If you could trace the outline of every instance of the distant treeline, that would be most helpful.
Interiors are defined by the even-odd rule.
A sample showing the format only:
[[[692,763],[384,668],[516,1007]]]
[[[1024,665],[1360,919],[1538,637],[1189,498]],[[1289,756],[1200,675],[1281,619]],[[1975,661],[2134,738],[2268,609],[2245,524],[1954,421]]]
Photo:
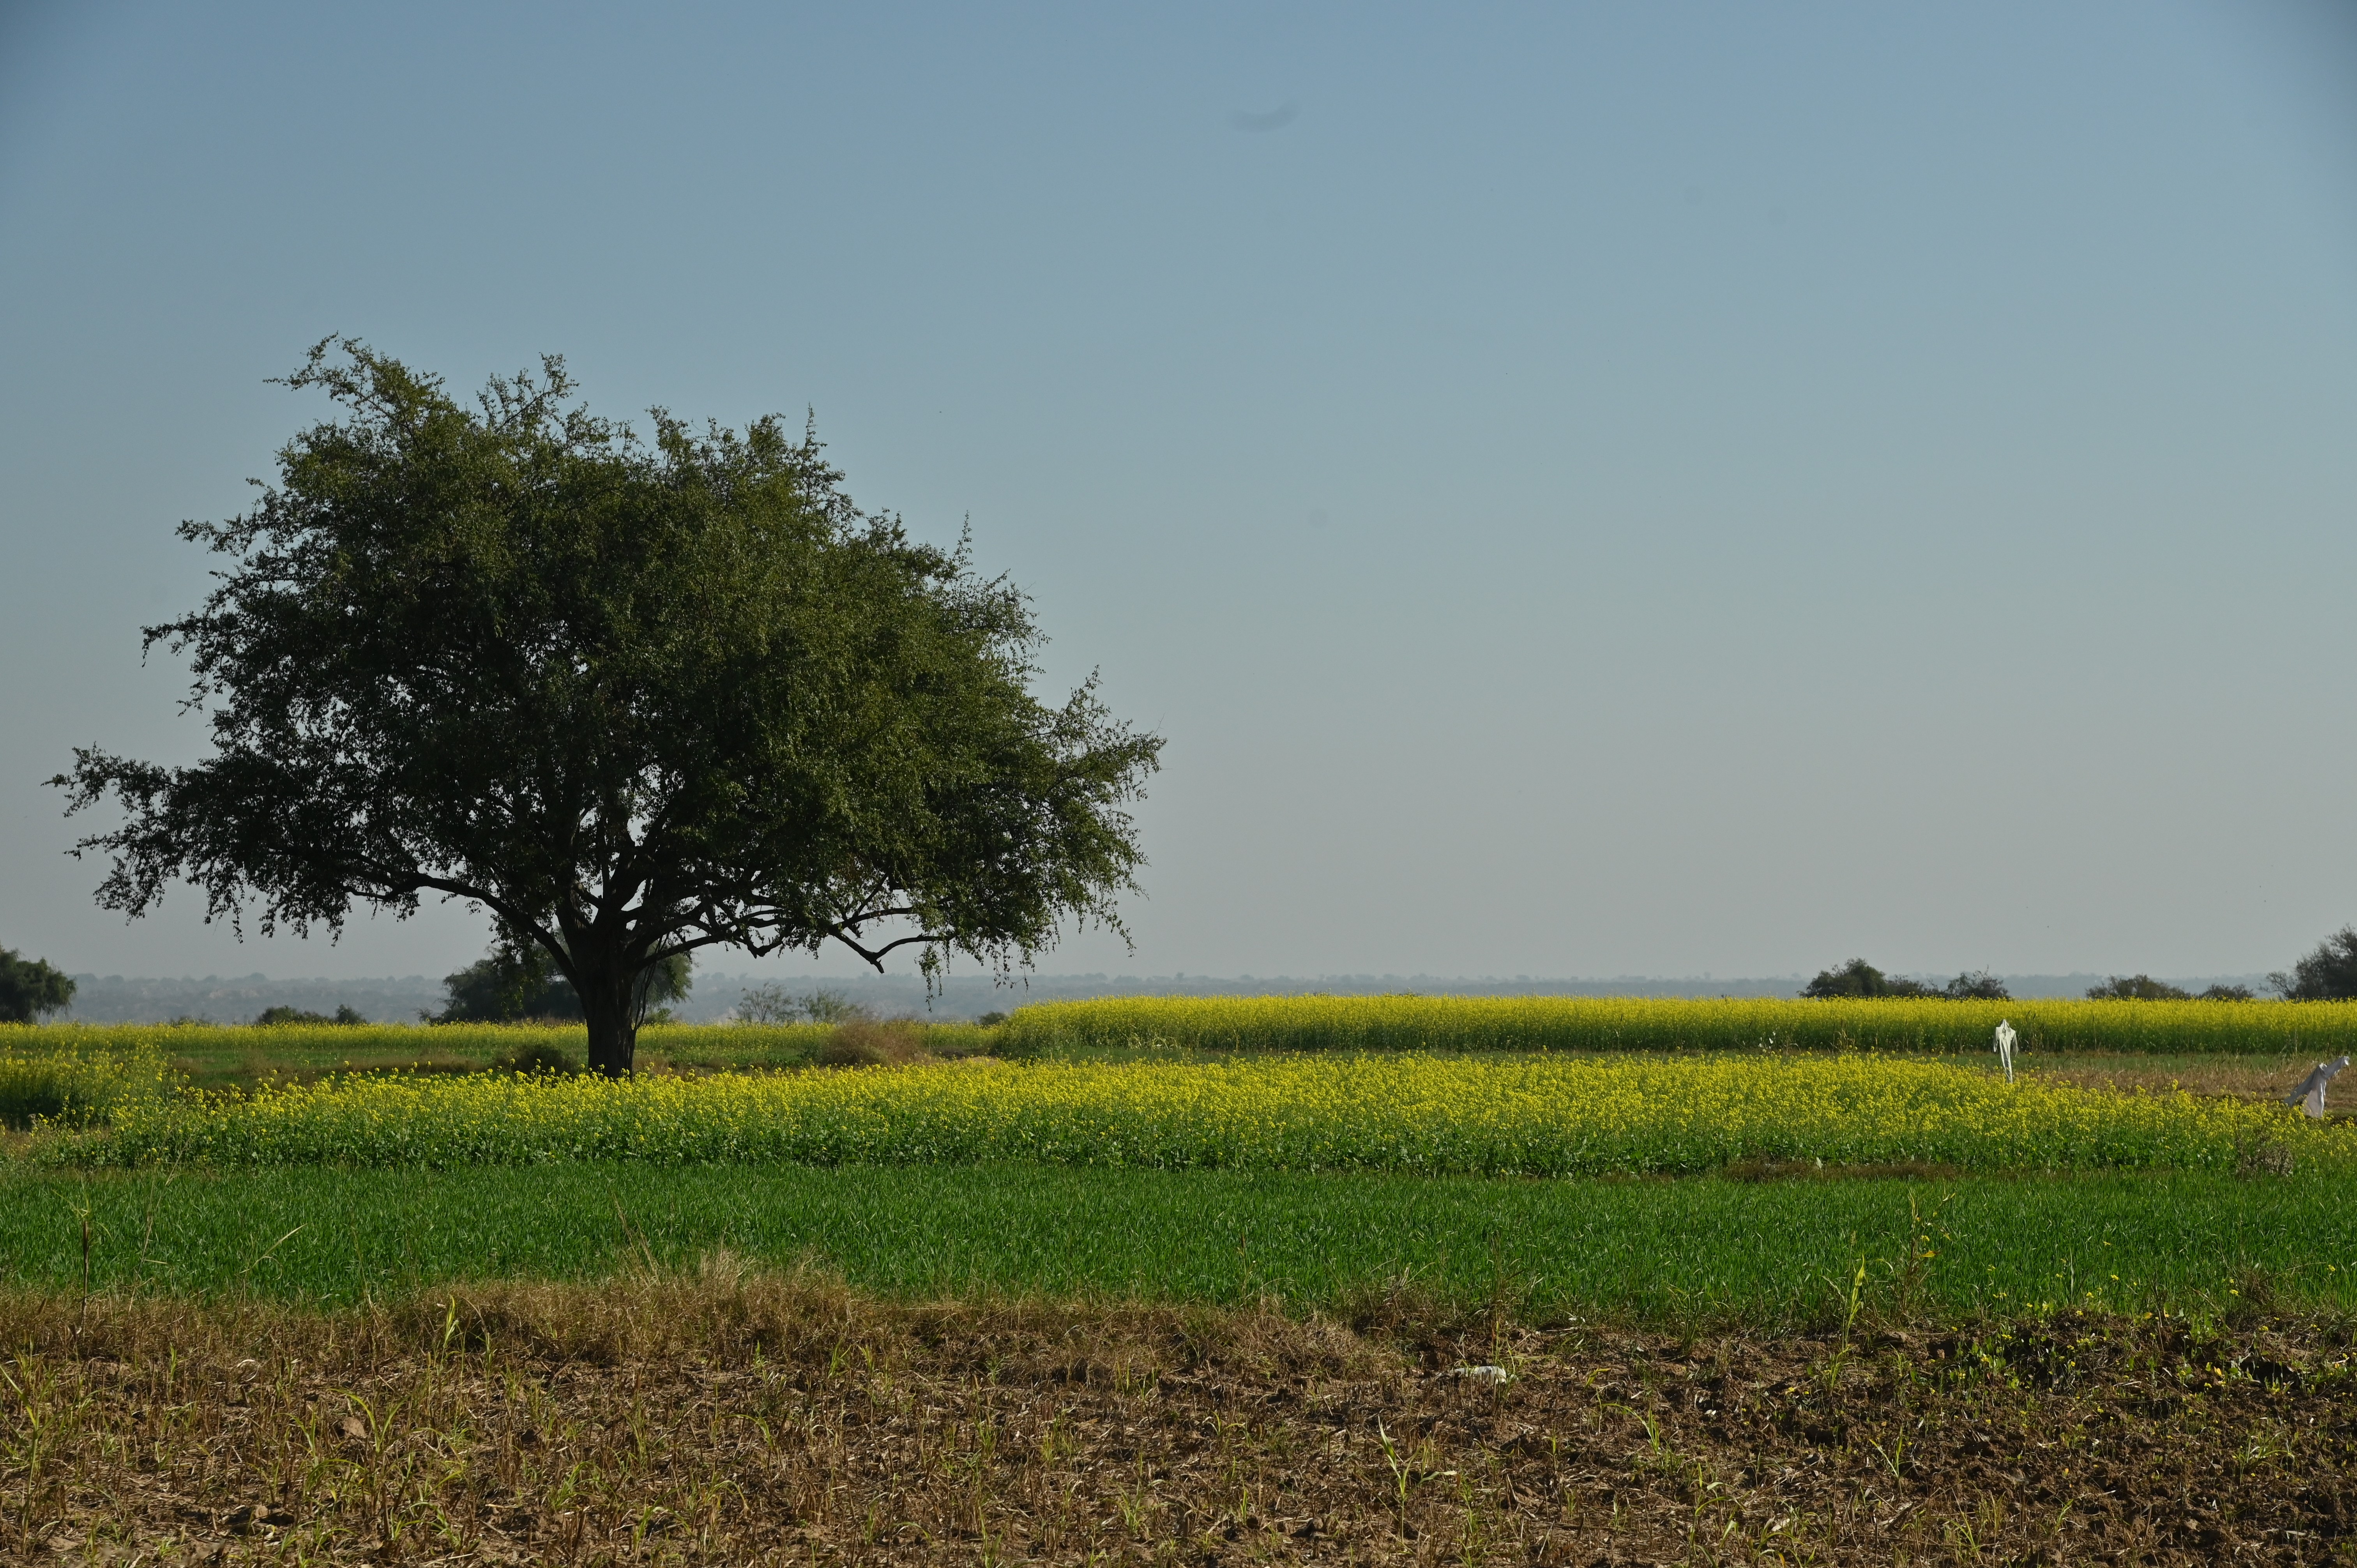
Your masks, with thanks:
[[[2006,1001],[2015,999],[2004,982],[1987,971],[1964,972],[1942,985],[1887,974],[1856,957],[1843,964],[1819,972],[1800,993],[1804,999],[1878,998],[1941,999],[1957,1001]],[[2236,983],[2215,983],[2198,993],[2141,974],[2126,977],[2112,975],[2083,992],[2088,1000],[2248,1001],[2256,999],[2253,988]],[[2330,994],[2299,995],[2300,1000],[2337,999]]]
[[[1842,964],[1818,972],[1800,993],[1806,999],[1933,998],[1961,1001],[2004,1001],[2015,999],[2003,982],[1986,971],[1962,972],[1943,985],[1885,973],[1858,957]],[[2299,1002],[2357,1000],[2357,927],[2343,927],[2290,968],[2266,976],[2266,988],[2283,1000]],[[2242,983],[2219,983],[2197,992],[2139,973],[2129,976],[2111,975],[2083,992],[2087,999],[2101,1001],[2256,1001],[2256,990]]]

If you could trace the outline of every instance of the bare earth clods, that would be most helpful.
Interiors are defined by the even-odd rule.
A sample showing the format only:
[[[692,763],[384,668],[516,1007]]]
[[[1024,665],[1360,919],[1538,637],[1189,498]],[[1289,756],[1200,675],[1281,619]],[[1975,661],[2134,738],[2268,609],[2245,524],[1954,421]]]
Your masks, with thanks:
[[[813,1279],[749,1279],[723,1267],[696,1279],[481,1290],[375,1314],[311,1316],[278,1307],[20,1298],[0,1303],[0,1552],[20,1560],[143,1562],[1674,1563],[2327,1563],[2357,1536],[2357,1417],[2345,1336],[2336,1326],[2274,1321],[2198,1332],[2179,1319],[2083,1320],[1809,1337],[1673,1336],[1392,1320],[1351,1328],[1273,1314],[998,1304],[893,1305]]]

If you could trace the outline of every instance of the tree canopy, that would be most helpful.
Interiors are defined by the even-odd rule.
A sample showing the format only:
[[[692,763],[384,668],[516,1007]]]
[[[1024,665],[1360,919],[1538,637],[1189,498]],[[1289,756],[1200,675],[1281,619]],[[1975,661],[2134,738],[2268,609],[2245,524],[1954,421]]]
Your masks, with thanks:
[[[369,1019],[348,1004],[339,1004],[332,1015],[283,1004],[265,1009],[254,1021],[255,1026],[357,1026],[366,1025]]]
[[[114,801],[124,822],[81,844],[112,861],[98,900],[136,917],[181,879],[203,889],[209,918],[335,933],[357,903],[410,914],[427,893],[472,901],[570,983],[588,1021],[590,1066],[629,1072],[650,967],[711,944],[762,954],[839,942],[876,966],[906,945],[930,977],[954,953],[1006,972],[1054,942],[1066,920],[1110,925],[1143,857],[1128,814],[1162,744],[1112,719],[1088,683],[1057,706],[1033,697],[1041,634],[1020,591],[974,573],[968,554],[912,541],[896,518],[860,512],[808,430],[794,441],[778,419],[700,430],[654,409],[650,439],[575,405],[561,360],[490,385],[468,407],[425,376],[351,340],[328,340],[285,384],[327,392],[341,413],[290,440],[252,511],[179,531],[226,559],[201,607],[145,635],[189,660],[192,704],[210,717],[211,754],[181,768],[82,750],[67,776],[70,812]]]
[[[2346,927],[2325,939],[2313,951],[2298,961],[2291,971],[2270,974],[2268,983],[2287,1000],[2302,1001],[2357,999],[2357,927]]]
[[[42,960],[27,959],[12,950],[0,947],[0,1022],[29,1024],[69,1006],[76,989],[74,979]]]
[[[1893,997],[1959,1000],[2011,1000],[2004,983],[1986,971],[1963,972],[1943,986],[1935,986],[1903,977],[1887,975],[1859,957],[1817,974],[1801,993],[1803,998],[1824,999]]]

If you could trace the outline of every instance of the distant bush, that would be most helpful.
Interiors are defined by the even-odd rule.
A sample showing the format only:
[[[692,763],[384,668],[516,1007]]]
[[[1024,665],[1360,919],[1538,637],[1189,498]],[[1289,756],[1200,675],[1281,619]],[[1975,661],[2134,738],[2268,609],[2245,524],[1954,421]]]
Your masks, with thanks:
[[[339,1004],[332,1016],[284,1004],[265,1009],[255,1020],[255,1026],[364,1026],[370,1022],[365,1016],[349,1005]]]
[[[739,1022],[753,1024],[789,1024],[804,1022],[825,1025],[839,1025],[872,1018],[869,1009],[834,991],[823,987],[797,994],[776,983],[767,983],[747,989],[734,1010]]]
[[[862,1016],[837,1025],[818,1053],[818,1061],[828,1066],[863,1066],[904,1065],[933,1059],[923,1045],[917,1026],[908,1020],[877,1021]]]
[[[2333,1001],[2357,998],[2357,927],[2347,927],[2324,940],[2315,950],[2297,962],[2291,972],[2270,974],[2268,983],[2288,1001]]]
[[[571,983],[538,945],[503,939],[481,960],[445,978],[448,1003],[439,1013],[425,1015],[426,1021],[442,1025],[475,1023],[569,1022],[584,1018],[583,1004]],[[692,985],[690,955],[682,952],[642,972],[638,982],[641,1023],[670,1023],[673,1015],[659,1004],[684,999]]]
[[[1986,971],[1964,972],[1941,988],[1902,977],[1888,976],[1858,957],[1844,964],[1818,973],[1802,992],[1803,997],[1813,999],[1873,998],[1944,998],[1952,1000],[2009,1001],[2009,993],[2002,983]]]
[[[1859,957],[1818,973],[1801,993],[1803,997],[1813,999],[1830,999],[1921,995],[1926,988],[1904,980],[1894,981]]]
[[[2186,1001],[2192,999],[2192,993],[2182,988],[2155,980],[2145,974],[2139,973],[2130,977],[2110,976],[2103,983],[2087,990],[2086,994],[2090,1000]],[[2250,999],[2246,990],[2241,997],[2213,997],[2210,999]]]
[[[58,1012],[70,1005],[76,988],[74,979],[43,961],[25,958],[11,950],[0,948],[0,1022],[33,1023],[48,1014]]]

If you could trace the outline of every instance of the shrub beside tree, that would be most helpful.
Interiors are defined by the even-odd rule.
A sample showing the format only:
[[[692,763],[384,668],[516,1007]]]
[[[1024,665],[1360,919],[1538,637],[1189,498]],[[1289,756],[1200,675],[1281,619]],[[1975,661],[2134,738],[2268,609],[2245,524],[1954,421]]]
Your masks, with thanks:
[[[573,985],[538,946],[502,939],[485,958],[445,978],[448,1003],[440,1012],[424,1015],[428,1023],[582,1022],[586,1012]],[[691,955],[682,952],[640,972],[635,1006],[641,1023],[666,1023],[673,1020],[667,1003],[684,999],[691,986]]]

